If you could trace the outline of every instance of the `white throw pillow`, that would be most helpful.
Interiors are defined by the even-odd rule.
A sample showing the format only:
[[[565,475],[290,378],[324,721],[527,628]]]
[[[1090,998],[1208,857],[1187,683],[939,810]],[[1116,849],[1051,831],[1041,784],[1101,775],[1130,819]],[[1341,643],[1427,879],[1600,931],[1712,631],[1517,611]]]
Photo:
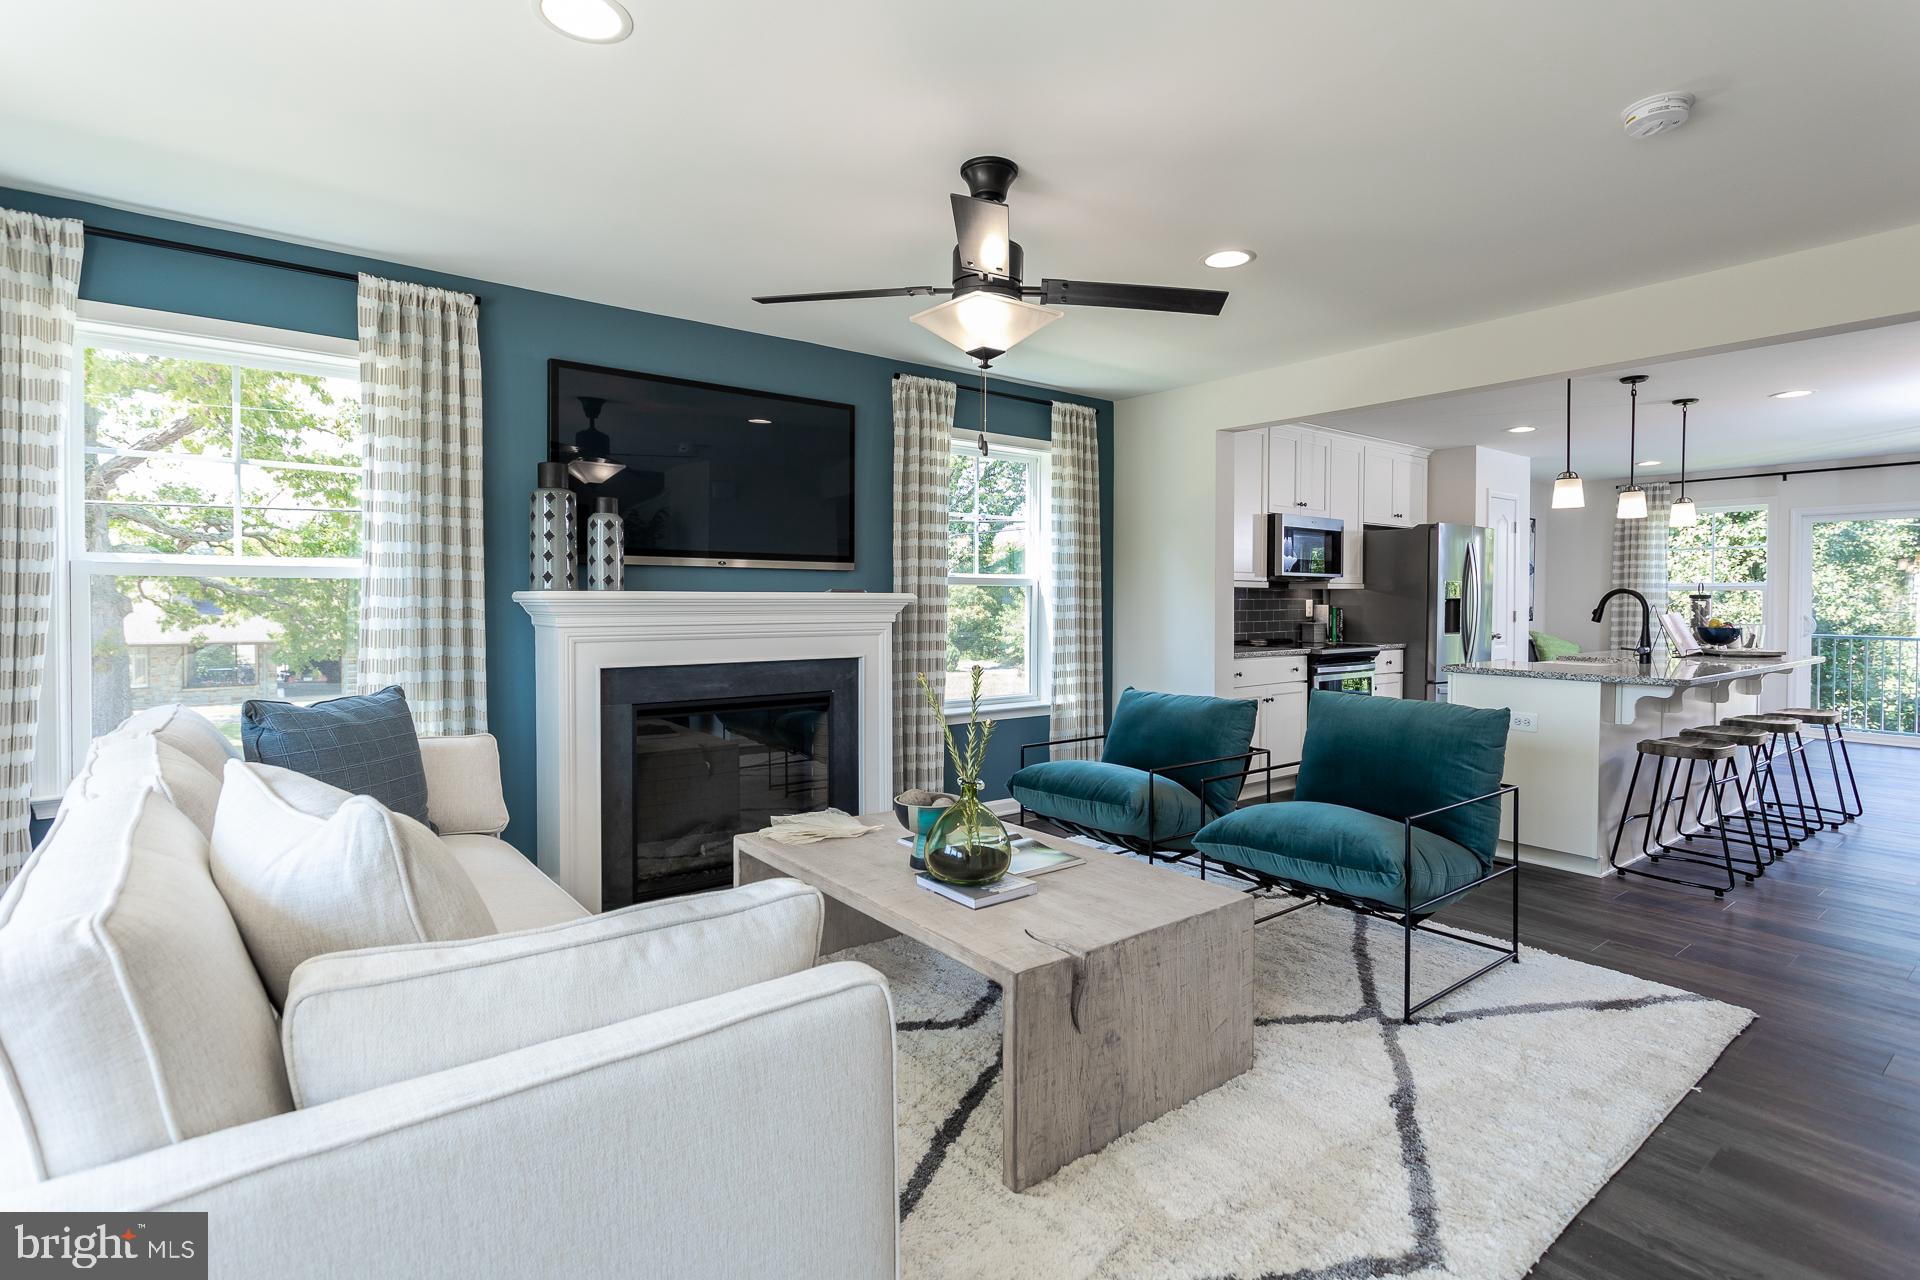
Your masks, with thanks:
[[[0,1190],[80,1171],[291,1110],[273,1009],[209,872],[206,837],[156,790],[145,786],[114,790],[93,799],[70,794],[48,835],[0,899]]]
[[[425,825],[388,810],[369,797],[356,796],[288,769],[229,761],[212,836],[212,873],[276,1007],[283,1004],[293,970],[305,959],[332,952],[409,943],[466,939],[493,934],[496,929],[475,887],[443,844]]]
[[[166,704],[138,712],[124,721],[101,740],[152,735],[192,758],[218,780],[228,761],[237,757],[238,752],[214,724],[194,709],[181,704]]]
[[[191,756],[154,734],[112,734],[93,741],[81,770],[66,794],[65,805],[153,786],[200,829],[201,834],[210,838],[221,786],[220,776],[207,770]]]

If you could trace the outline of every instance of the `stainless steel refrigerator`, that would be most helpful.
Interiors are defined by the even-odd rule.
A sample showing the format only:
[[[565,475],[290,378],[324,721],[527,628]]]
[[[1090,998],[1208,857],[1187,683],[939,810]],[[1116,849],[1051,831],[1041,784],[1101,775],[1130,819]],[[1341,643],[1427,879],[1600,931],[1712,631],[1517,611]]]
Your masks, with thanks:
[[[1375,643],[1405,642],[1406,648],[1404,696],[1446,701],[1446,665],[1490,659],[1492,651],[1493,589],[1490,572],[1495,534],[1488,528],[1443,522],[1406,529],[1365,529],[1362,567],[1366,586],[1362,591],[1342,593],[1353,637]]]

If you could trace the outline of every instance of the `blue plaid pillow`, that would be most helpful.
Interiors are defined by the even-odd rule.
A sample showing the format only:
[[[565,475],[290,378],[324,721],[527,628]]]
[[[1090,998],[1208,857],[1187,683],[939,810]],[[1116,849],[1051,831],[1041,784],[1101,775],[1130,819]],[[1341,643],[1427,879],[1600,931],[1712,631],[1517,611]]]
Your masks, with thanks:
[[[303,706],[279,701],[247,700],[242,707],[242,742],[245,760],[290,769],[352,793],[371,796],[390,810],[427,823],[427,787],[417,734],[402,688],[395,685],[372,694],[331,699]]]

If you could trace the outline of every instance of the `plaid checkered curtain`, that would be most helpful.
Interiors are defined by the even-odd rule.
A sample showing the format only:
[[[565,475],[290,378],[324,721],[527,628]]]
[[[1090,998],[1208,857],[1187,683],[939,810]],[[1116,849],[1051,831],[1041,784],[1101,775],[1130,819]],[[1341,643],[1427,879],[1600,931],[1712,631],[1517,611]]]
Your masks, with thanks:
[[[1666,483],[1649,483],[1642,486],[1646,491],[1648,514],[1645,519],[1615,520],[1613,548],[1613,585],[1641,591],[1655,613],[1651,634],[1656,651],[1664,646],[1664,637],[1657,618],[1665,611],[1668,594],[1668,558],[1669,518],[1672,486]],[[1614,650],[1631,649],[1638,645],[1641,617],[1638,605],[1628,597],[1618,597],[1608,605],[1609,643]]]
[[[938,690],[943,685],[947,659],[948,483],[950,445],[957,389],[952,382],[903,375],[893,380],[894,590],[916,596],[895,621],[893,717],[896,789],[943,789],[943,724],[927,704],[916,677],[923,672]]]
[[[1105,721],[1102,570],[1100,531],[1099,459],[1095,411],[1087,406],[1055,402],[1051,410],[1052,452],[1051,462],[1052,682],[1051,739],[1073,738],[1101,732]],[[1054,758],[1089,759],[1099,755],[1097,742],[1060,748]]]
[[[398,684],[404,691],[421,735],[469,734],[486,729],[485,619],[482,527],[482,387],[474,296],[361,275],[358,300],[359,354],[363,424],[363,557],[358,656],[360,687],[367,692]]]
[[[83,253],[83,224],[0,208],[0,886],[8,883],[29,853],[30,792],[47,638],[52,606],[56,527],[57,448],[64,423],[72,364],[77,293]]]

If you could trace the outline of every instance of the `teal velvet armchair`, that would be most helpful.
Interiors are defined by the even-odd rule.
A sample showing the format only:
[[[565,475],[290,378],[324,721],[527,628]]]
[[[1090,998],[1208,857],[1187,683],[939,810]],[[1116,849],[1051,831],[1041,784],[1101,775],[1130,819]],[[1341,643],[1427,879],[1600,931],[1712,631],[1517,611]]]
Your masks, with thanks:
[[[1251,746],[1257,708],[1252,700],[1158,693],[1129,688],[1122,695],[1105,734],[1022,746],[1021,767],[1010,779],[1009,790],[1022,806],[1021,822],[1034,813],[1068,830],[1157,859],[1177,861],[1197,854],[1191,839],[1208,821],[1234,812],[1246,776],[1270,765],[1270,752]],[[1054,759],[1028,765],[1031,753],[1090,742],[1103,743],[1099,760]]]
[[[1509,712],[1315,690],[1309,697],[1307,729],[1293,798],[1248,807],[1216,818],[1192,837],[1194,848],[1258,890],[1276,890],[1301,902],[1263,918],[1263,922],[1316,903],[1339,906],[1394,923],[1404,930],[1403,1019],[1499,965],[1519,958],[1518,858],[1502,865],[1497,859],[1503,801],[1512,800],[1514,832],[1519,824],[1519,788],[1502,784]],[[1428,918],[1464,893],[1504,877],[1512,881],[1512,942],[1506,946],[1438,928]],[[1500,953],[1497,958],[1417,1004],[1412,999],[1413,934],[1417,929]]]

